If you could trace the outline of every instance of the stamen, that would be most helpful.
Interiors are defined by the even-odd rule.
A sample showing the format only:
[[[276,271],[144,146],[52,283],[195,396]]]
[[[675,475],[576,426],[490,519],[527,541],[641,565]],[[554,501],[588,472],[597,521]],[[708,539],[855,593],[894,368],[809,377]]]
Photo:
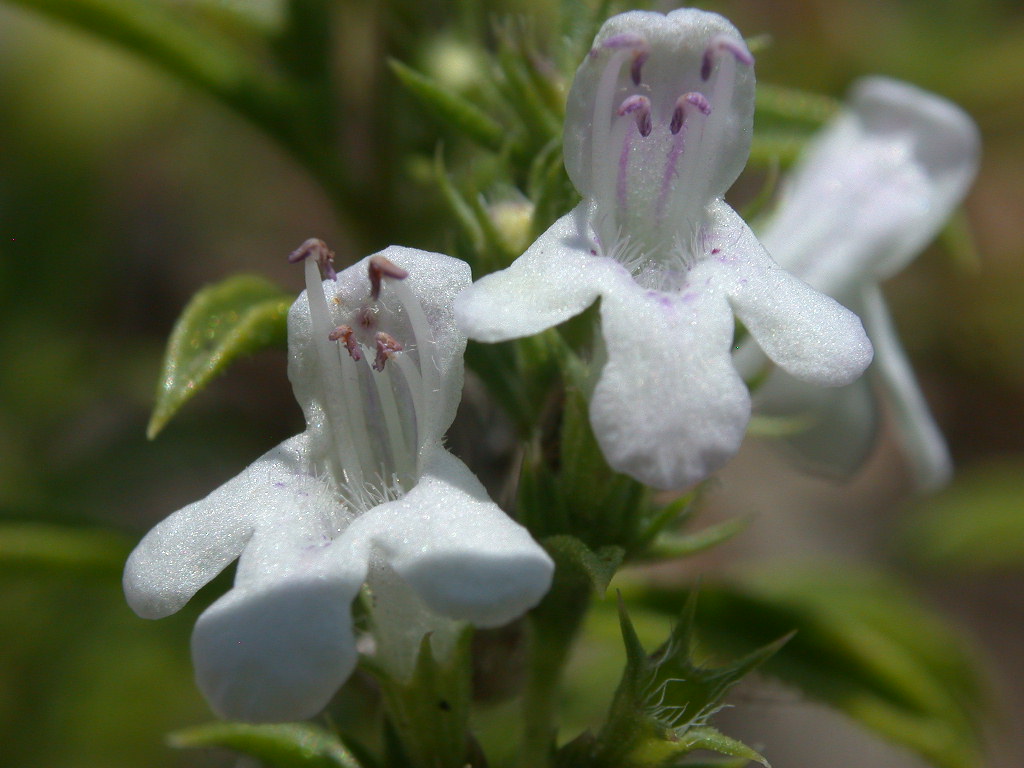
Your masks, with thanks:
[[[637,48],[646,47],[645,39],[641,36],[635,33],[631,33],[627,32],[612,36],[607,38],[601,42],[601,47],[607,49],[614,49]],[[599,49],[595,48],[590,52],[593,56]]]
[[[379,372],[383,372],[386,362],[394,356],[397,352],[401,352],[404,348],[402,344],[392,336],[384,332],[377,332],[375,339],[375,343],[377,352],[375,361],[373,365],[373,369]]]
[[[405,282],[399,281],[389,285],[403,307],[412,329],[417,356],[418,371],[414,371],[417,366],[405,364],[411,362],[408,355],[397,355],[394,359],[405,376],[413,395],[416,411],[418,449],[436,437],[434,424],[440,405],[439,400],[442,396],[439,362],[436,357],[437,352],[430,325],[417,297]],[[419,379],[419,386],[415,387],[413,377]]]
[[[749,66],[754,65],[754,59],[744,42],[727,35],[719,35],[711,39],[703,54],[701,70],[701,79],[707,81],[711,75],[715,57],[723,52],[728,52],[739,62]]]
[[[317,238],[310,238],[305,241],[287,257],[289,263],[298,263],[312,256],[320,268],[323,279],[336,280],[336,273],[333,267],[334,252],[330,251],[325,242]]]
[[[606,161],[612,150],[611,136],[615,113],[615,102],[622,66],[631,58],[630,73],[634,83],[638,82],[642,67],[648,56],[649,46],[643,37],[634,33],[624,33],[607,38],[591,51],[592,57],[607,50],[611,52],[598,81],[594,106],[590,147],[591,187],[598,199],[615,195],[617,186],[614,166],[609,166]],[[608,233],[614,232],[616,223],[613,212],[607,221]]]
[[[358,450],[352,441],[351,424],[347,408],[343,407],[344,391],[338,381],[341,373],[338,353],[330,341],[328,328],[332,325],[330,312],[324,292],[316,260],[307,259],[305,265],[306,294],[309,305],[313,328],[313,342],[320,370],[318,378],[322,393],[322,403],[327,415],[328,426],[325,430],[334,449],[326,458],[332,469],[332,474],[339,485],[349,483],[362,484],[362,476]],[[301,260],[313,252],[309,251],[295,260]]]
[[[710,104],[705,96],[699,92],[689,92],[682,95],[677,99],[670,125],[670,131],[673,135],[678,134],[683,125],[688,105],[695,107],[706,116],[710,114],[711,110]]]
[[[407,422],[401,418],[394,388],[398,383],[391,369],[390,374],[374,375],[370,377],[376,387],[377,395],[383,417],[391,455],[395,472],[399,479],[399,486],[404,482],[415,482],[416,446],[416,426],[414,422]]]
[[[369,263],[369,277],[371,285],[371,297],[375,300],[379,298],[382,278],[386,277],[400,280],[405,278],[409,275],[407,271],[399,267],[385,257],[380,255],[375,255],[370,258]]]
[[[342,340],[350,356],[353,360],[358,361],[362,359],[362,353],[361,346],[355,338],[353,330],[349,325],[341,325],[334,329],[328,336],[329,340],[334,341]]]
[[[651,108],[651,103],[648,97],[641,95],[632,95],[623,101],[617,111],[618,116],[634,114],[637,126],[641,136],[646,137],[650,134],[652,129]]]
[[[649,50],[643,49],[635,53],[633,59],[630,70],[632,82],[638,87],[641,83],[642,68],[649,56]]]

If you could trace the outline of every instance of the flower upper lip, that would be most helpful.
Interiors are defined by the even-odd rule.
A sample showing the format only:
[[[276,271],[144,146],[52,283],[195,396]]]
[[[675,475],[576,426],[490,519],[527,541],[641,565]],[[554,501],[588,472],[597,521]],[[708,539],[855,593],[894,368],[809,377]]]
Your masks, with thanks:
[[[655,272],[655,283],[705,255],[694,251],[708,206],[730,186],[743,167],[750,140],[753,110],[753,60],[738,32],[723,17],[685,9],[665,16],[646,12],[627,13],[609,20],[597,37],[590,55],[581,65],[568,98],[565,142],[566,169],[577,188],[591,200],[595,250],[610,255],[629,253],[627,264],[635,274]]]
[[[591,397],[590,416],[597,439],[611,467],[658,488],[680,488],[702,480],[738,451],[750,413],[749,395],[730,358],[735,314],[773,361],[806,381],[825,386],[843,385],[860,375],[871,359],[871,347],[856,316],[779,268],[722,196],[745,165],[751,136],[754,79],[751,58],[737,30],[720,15],[683,8],[666,15],[635,11],[610,18],[598,34],[591,54],[581,64],[568,97],[564,145],[566,170],[584,199],[577,208],[557,221],[509,268],[481,279],[456,299],[456,319],[470,337],[492,342],[531,334],[572,317],[600,298],[602,339],[607,355]]]

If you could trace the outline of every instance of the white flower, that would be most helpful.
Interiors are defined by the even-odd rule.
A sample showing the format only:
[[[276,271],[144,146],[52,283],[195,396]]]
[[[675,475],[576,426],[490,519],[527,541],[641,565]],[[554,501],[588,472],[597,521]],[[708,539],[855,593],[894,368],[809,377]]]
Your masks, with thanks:
[[[509,269],[484,277],[456,301],[457,321],[470,337],[491,342],[533,334],[570,318],[600,298],[602,334],[607,357],[591,399],[591,422],[609,465],[655,487],[674,488],[695,483],[720,467],[738,450],[750,415],[750,395],[730,359],[735,314],[774,362],[801,379],[824,386],[848,385],[870,362],[871,347],[856,316],[777,267],[742,220],[721,198],[746,163],[752,128],[754,81],[751,56],[737,30],[719,15],[684,8],[668,14],[634,11],[608,19],[578,72],[567,101],[565,167],[584,200],[540,237]]]
[[[898,435],[922,490],[943,485],[952,470],[948,451],[917,384],[894,329],[878,284],[903,268],[929,242],[965,194],[978,168],[979,138],[972,120],[955,105],[910,85],[877,76],[856,83],[845,110],[816,138],[785,183],[779,208],[759,237],[779,264],[860,314],[877,353],[869,376],[893,411]],[[869,380],[864,379],[844,388],[818,393],[779,371],[771,376],[757,397],[765,412],[809,415],[812,426],[789,441],[810,464],[846,473],[859,467],[872,446],[877,418]]]
[[[548,589],[554,565],[544,551],[493,503],[471,472],[441,446],[442,435],[453,420],[461,392],[465,339],[455,326],[450,303],[470,279],[466,263],[441,255],[394,246],[321,283],[320,266],[332,277],[329,253],[321,241],[310,240],[292,256],[304,260],[307,286],[289,313],[289,375],[307,421],[307,431],[280,444],[204,499],[175,513],[151,530],[130,556],[123,580],[131,608],[146,619],[172,614],[237,557],[234,587],[199,617],[191,644],[199,685],[219,715],[251,721],[293,720],[316,715],[352,671],[357,656],[350,615],[350,603],[367,581],[384,625],[405,624],[403,631],[418,638],[453,618],[488,627],[504,624],[534,605]],[[391,600],[409,608],[398,621]],[[378,651],[396,638],[377,637]]]

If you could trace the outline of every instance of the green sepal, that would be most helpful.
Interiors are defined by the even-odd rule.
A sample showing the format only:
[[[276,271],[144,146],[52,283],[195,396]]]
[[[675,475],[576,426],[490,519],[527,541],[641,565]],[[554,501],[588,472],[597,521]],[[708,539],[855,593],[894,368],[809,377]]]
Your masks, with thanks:
[[[652,716],[681,739],[690,729],[706,725],[707,721],[720,707],[721,701],[730,688],[777,653],[792,638],[792,631],[759,647],[739,658],[719,666],[708,666],[696,660],[696,621],[697,591],[693,590],[688,597],[681,617],[674,627],[667,641],[651,655],[651,684],[652,691],[661,691],[654,701],[647,702],[654,708],[664,710]]]
[[[76,576],[91,575],[119,578],[131,546],[125,537],[114,532],[97,528],[43,523],[14,521],[0,523],[0,573],[23,573],[32,575],[53,574],[65,577],[70,573]]]
[[[584,576],[598,595],[604,595],[611,580],[623,562],[625,550],[616,546],[606,546],[592,551],[582,540],[570,535],[556,535],[544,539],[541,543],[552,557],[557,566],[573,571]]]
[[[755,751],[707,726],[707,720],[720,708],[722,698],[733,685],[775,653],[789,638],[784,637],[726,665],[713,667],[698,663],[693,654],[696,599],[691,596],[680,620],[665,643],[651,655],[646,654],[620,597],[619,606],[620,627],[626,654],[626,665],[613,698],[606,723],[594,741],[586,764],[593,767],[671,765],[690,752],[699,749],[713,749],[726,755],[764,762]]]
[[[435,657],[429,634],[421,640],[413,674],[409,680],[396,680],[379,664],[364,664],[363,668],[375,677],[381,685],[388,720],[395,741],[390,751],[409,765],[418,768],[463,768],[475,745],[469,734],[468,723],[471,698],[471,670],[470,651],[473,629],[467,626],[459,635],[448,659],[440,661]]]
[[[701,585],[701,610],[697,621],[701,645],[726,653],[742,652],[784,632],[797,630],[792,640],[762,667],[762,672],[797,687],[810,697],[832,705],[874,731],[914,751],[939,768],[974,768],[980,764],[981,724],[988,703],[984,687],[959,637],[909,595],[903,585],[881,575],[831,567],[783,571],[776,568],[751,574],[739,584]],[[630,593],[633,602],[673,613],[678,609],[679,593],[648,589]]]
[[[154,409],[147,431],[148,438],[154,438],[184,404],[238,357],[264,348],[286,344],[286,314],[293,298],[266,280],[255,275],[237,275],[203,289],[193,297],[176,323],[169,340]]]
[[[507,132],[502,125],[483,112],[467,99],[456,93],[446,89],[432,79],[397,60],[389,59],[389,66],[402,85],[440,120],[484,147],[496,153],[501,152],[506,142]]]
[[[738,740],[725,735],[716,729],[709,726],[701,726],[689,730],[680,740],[684,745],[682,752],[686,753],[696,750],[705,750],[712,751],[725,756],[738,758],[736,765],[741,766],[751,762],[756,762],[768,768],[769,764],[767,760],[755,750]],[[692,768],[692,764],[686,764]]]
[[[365,768],[336,736],[316,726],[304,723],[261,725],[227,722],[216,722],[178,731],[167,737],[170,745],[178,748],[221,747],[252,757],[273,768]]]

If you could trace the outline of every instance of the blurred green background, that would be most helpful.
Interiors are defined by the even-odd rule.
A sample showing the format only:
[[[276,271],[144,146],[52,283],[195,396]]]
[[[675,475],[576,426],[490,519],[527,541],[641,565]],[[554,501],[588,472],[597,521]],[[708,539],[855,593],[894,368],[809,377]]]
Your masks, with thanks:
[[[456,164],[471,156],[401,89],[385,64],[389,56],[453,81],[474,77],[475,62],[464,43],[491,37],[492,19],[524,18],[538,30],[557,30],[564,20],[553,2],[339,2],[332,41],[342,116],[336,146],[357,190],[341,215],[310,175],[258,130],[221,105],[127,53],[20,7],[0,3],[0,502],[0,516],[9,523],[53,523],[54,530],[11,526],[0,542],[0,766],[232,765],[225,755],[176,752],[163,745],[166,732],[210,718],[192,682],[187,643],[196,608],[154,624],[137,619],[122,602],[119,584],[120,561],[140,535],[168,513],[206,493],[303,424],[286,381],[283,351],[265,351],[242,361],[192,404],[152,443],[144,439],[165,341],[180,310],[201,286],[240,271],[255,272],[297,292],[302,278],[283,257],[309,235],[327,239],[343,264],[391,243],[444,250],[455,230],[427,171],[439,139]],[[886,287],[903,337],[963,474],[953,490],[908,512],[909,485],[886,474],[868,509],[889,546],[873,556],[907,573],[973,634],[990,659],[1008,723],[1024,713],[1024,600],[1019,567],[1024,541],[1024,301],[1024,13],[1018,0],[775,0],[758,3],[735,1],[705,5],[730,17],[746,36],[769,35],[758,61],[758,79],[839,96],[857,75],[880,73],[912,81],[957,101],[978,120],[984,139],[983,169],[965,207],[977,260],[938,245]],[[996,765],[1010,767],[1024,759],[1010,729],[995,727]],[[274,25],[276,3],[215,3],[262,25]],[[94,538],[60,538],[69,525]],[[563,50],[560,36],[548,33],[549,50]],[[992,541],[1010,541],[994,557]],[[182,14],[204,4],[180,2]]]

